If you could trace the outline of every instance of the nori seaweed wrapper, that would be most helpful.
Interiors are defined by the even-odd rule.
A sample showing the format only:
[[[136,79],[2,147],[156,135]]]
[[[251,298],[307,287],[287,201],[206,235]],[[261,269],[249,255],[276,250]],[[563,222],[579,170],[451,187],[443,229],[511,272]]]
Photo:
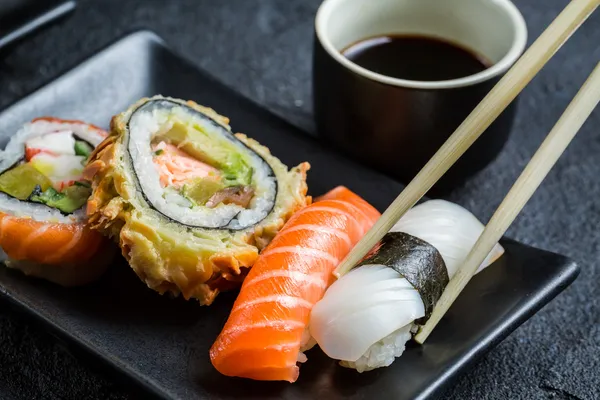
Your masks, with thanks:
[[[384,265],[393,269],[405,278],[419,292],[425,307],[425,316],[416,321],[420,325],[424,324],[430,316],[436,303],[439,299],[449,282],[449,276],[443,258],[437,249],[427,242],[403,232],[390,232],[385,235],[378,246],[370,254],[367,258],[357,265],[357,267],[376,264]]]

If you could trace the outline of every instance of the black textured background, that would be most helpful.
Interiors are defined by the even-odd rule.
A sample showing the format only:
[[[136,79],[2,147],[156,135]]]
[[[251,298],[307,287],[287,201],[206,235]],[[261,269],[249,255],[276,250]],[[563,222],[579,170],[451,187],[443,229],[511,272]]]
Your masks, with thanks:
[[[312,30],[313,19],[320,0],[104,0],[80,0],[77,11],[67,20],[45,32],[30,38],[0,59],[0,109],[40,86],[126,33],[138,28],[151,28],[179,52],[226,83],[310,132],[314,132],[310,101]],[[600,109],[596,111],[509,231],[509,236],[526,243],[571,256],[582,265],[582,273],[574,284],[489,354],[447,393],[447,398],[474,399],[600,399],[600,300],[598,259],[600,254]],[[469,208],[482,219],[487,219],[600,57],[600,12],[596,12],[523,92],[516,124],[510,141],[498,159],[463,187],[457,189],[449,198]],[[1,308],[0,313],[0,399],[123,399],[133,397],[107,378],[89,370],[60,349],[51,337]],[[569,1],[565,0],[515,0],[529,24],[530,43]]]

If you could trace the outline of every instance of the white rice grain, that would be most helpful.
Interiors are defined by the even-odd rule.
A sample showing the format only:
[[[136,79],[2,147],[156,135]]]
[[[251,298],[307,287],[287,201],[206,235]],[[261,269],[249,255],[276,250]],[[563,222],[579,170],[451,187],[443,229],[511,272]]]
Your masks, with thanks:
[[[340,361],[340,365],[344,367],[355,369],[360,373],[382,367],[386,367],[392,364],[396,358],[401,356],[405,349],[406,343],[412,338],[411,331],[413,323],[402,327],[371,346],[364,355],[354,362],[350,361]]]

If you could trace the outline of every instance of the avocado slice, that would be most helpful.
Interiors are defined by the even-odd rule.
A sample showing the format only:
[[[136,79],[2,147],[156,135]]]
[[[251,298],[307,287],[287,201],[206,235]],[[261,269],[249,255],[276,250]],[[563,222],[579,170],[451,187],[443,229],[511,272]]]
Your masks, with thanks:
[[[39,171],[29,163],[25,163],[16,166],[0,175],[0,191],[5,193],[20,200],[26,200],[34,190],[38,185],[43,191],[51,187],[52,183],[49,178]]]
[[[171,128],[167,132],[159,137],[176,146],[198,160],[217,168],[221,167],[222,160],[226,159],[227,155],[227,151],[222,146],[221,141],[215,142],[215,138],[211,138],[196,127],[190,126],[178,121],[174,121]]]
[[[250,165],[245,154],[239,152],[238,148],[228,140],[223,137],[208,135],[199,124],[185,123],[171,115],[169,118],[171,122],[171,127],[167,130],[155,137],[153,141],[159,141],[163,140],[176,146],[198,160],[218,169],[222,171],[222,182],[225,187],[238,186],[247,186],[251,185],[254,170]],[[200,199],[206,197],[201,194]]]
[[[189,185],[185,185],[182,189],[182,195],[194,203],[198,205],[205,205],[208,200],[216,193],[221,190],[225,187],[223,183],[210,179],[197,179]]]

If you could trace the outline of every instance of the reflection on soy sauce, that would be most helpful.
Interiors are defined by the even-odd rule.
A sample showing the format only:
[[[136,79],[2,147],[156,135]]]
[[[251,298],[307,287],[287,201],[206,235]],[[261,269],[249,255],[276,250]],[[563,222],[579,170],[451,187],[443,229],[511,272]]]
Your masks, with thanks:
[[[492,64],[482,56],[460,46],[434,37],[407,35],[387,35],[365,39],[351,45],[341,52],[344,56],[358,65],[377,73],[395,78],[418,81],[439,81],[457,79],[478,73],[488,68]]]

